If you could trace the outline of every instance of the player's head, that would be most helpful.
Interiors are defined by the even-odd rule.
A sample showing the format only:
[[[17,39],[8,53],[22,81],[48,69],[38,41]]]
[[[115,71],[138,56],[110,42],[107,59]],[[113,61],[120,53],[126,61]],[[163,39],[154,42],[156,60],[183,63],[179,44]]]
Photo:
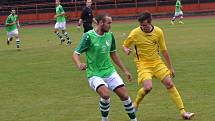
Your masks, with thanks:
[[[92,3],[92,0],[87,0],[86,3],[87,8],[88,7],[91,7]]]
[[[56,3],[56,6],[60,5],[60,0],[56,0],[55,5]]]
[[[102,32],[108,32],[110,30],[112,21],[112,17],[105,13],[104,14],[100,14],[95,17],[95,18],[97,22],[98,27],[100,28]]]
[[[151,29],[152,24],[151,26],[152,16],[150,12],[143,12],[145,13],[141,13],[138,19],[138,20],[140,24],[141,29],[145,32],[149,32]]]
[[[13,16],[16,12],[15,8],[12,8],[11,10],[11,14],[13,14]]]

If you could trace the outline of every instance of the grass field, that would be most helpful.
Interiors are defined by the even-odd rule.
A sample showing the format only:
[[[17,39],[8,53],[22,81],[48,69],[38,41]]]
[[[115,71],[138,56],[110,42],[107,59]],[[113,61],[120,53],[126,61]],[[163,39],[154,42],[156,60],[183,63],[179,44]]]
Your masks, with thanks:
[[[47,26],[25,26],[20,29],[21,46],[22,46],[21,52],[15,49],[15,41],[9,46],[6,45],[6,34],[3,27],[1,28],[0,39],[0,121],[100,121],[100,114],[98,104],[99,97],[91,90],[86,79],[85,73],[78,70],[71,59],[71,55],[78,43],[82,33],[76,30],[74,25],[67,25],[69,34],[73,38],[73,42],[72,46],[60,45],[58,40],[51,30],[53,28],[52,24]],[[215,113],[215,108],[214,103],[215,99],[214,80],[215,65],[214,61],[215,59],[214,50],[215,41],[214,37],[215,27],[214,17],[206,17],[202,18],[187,18],[184,25],[171,25],[169,20],[154,20],[154,25],[161,27],[165,33],[167,47],[176,71],[176,77],[174,81],[182,97],[188,111],[197,112],[194,121],[214,121]],[[153,80],[153,90],[143,101],[137,113],[138,121],[180,121],[182,120],[176,107],[171,100],[166,90],[158,80]],[[115,34],[119,55],[125,64],[129,69],[133,75],[133,82],[128,83],[124,75],[119,71],[125,81],[127,88],[132,99],[135,98],[138,87],[136,80],[136,69],[132,56],[127,57],[122,53],[121,46],[125,37],[123,33],[127,34],[139,24],[135,21],[130,22],[117,22],[112,24],[112,30]],[[110,121],[129,121],[122,105],[117,96],[111,93],[111,108],[109,116]]]

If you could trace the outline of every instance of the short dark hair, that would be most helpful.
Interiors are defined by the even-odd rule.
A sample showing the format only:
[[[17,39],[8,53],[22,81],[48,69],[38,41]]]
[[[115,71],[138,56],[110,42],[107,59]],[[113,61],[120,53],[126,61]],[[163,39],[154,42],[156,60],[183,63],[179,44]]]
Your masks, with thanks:
[[[105,21],[105,17],[110,15],[106,14],[108,13],[100,13],[102,14],[98,14],[95,18],[98,24],[100,21],[104,22]]]
[[[10,11],[15,10],[17,9],[13,7],[9,9],[12,10]]]
[[[147,20],[148,23],[151,23],[152,19],[152,16],[150,12],[144,12],[140,14],[138,18],[138,21],[141,23],[146,20]]]

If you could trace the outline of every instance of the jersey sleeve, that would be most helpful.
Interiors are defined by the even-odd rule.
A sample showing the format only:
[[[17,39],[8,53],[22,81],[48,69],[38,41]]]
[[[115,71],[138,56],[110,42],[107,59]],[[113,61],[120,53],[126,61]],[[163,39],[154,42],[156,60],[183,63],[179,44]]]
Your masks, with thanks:
[[[90,37],[86,32],[82,37],[78,46],[75,50],[76,53],[80,54],[87,51],[87,50],[90,46],[91,43],[90,40],[91,42]]]
[[[20,16],[16,15],[16,21],[19,21],[19,17]]]
[[[114,36],[111,32],[112,37],[112,41],[111,45],[110,52],[112,52],[116,51],[116,45]]]
[[[86,9],[84,8],[81,13],[81,17],[80,17],[83,21],[86,11]]]
[[[176,3],[176,7],[180,7],[180,5],[181,7],[180,2],[177,1]]]
[[[129,35],[124,41],[123,46],[127,47],[127,48],[131,47],[131,46],[134,42],[135,35],[133,34],[133,30]]]
[[[9,16],[8,16],[5,23],[6,25],[12,23],[11,17]]]
[[[161,50],[167,50],[166,46],[165,41],[164,35],[162,30],[160,30],[159,34],[160,32],[159,42],[159,46]]]
[[[64,10],[62,6],[59,8],[61,14],[64,13]]]

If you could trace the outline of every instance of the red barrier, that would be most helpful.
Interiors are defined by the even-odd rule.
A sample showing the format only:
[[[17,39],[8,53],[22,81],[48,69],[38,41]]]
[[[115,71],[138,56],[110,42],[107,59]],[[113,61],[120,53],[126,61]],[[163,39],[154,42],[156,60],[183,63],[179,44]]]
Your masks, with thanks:
[[[110,9],[98,10],[94,10],[95,15],[99,13],[104,13],[104,12],[108,13],[112,16],[132,16],[136,15],[141,12],[146,11],[146,10],[151,12],[154,13],[165,13],[163,12],[169,13],[173,13],[174,11],[174,6],[159,6],[155,7],[148,7],[132,8],[128,8]],[[54,16],[55,13],[45,13],[43,14],[27,14],[19,15],[20,22],[28,22],[43,21],[47,21],[54,20],[53,16]],[[215,10],[215,3],[206,3],[204,4],[187,4],[183,5],[183,10],[184,12],[189,11],[194,11],[192,12],[200,11]],[[78,19],[80,15],[80,12],[68,12],[69,18],[72,19]],[[2,16],[1,19],[1,24],[5,21],[7,16]]]

